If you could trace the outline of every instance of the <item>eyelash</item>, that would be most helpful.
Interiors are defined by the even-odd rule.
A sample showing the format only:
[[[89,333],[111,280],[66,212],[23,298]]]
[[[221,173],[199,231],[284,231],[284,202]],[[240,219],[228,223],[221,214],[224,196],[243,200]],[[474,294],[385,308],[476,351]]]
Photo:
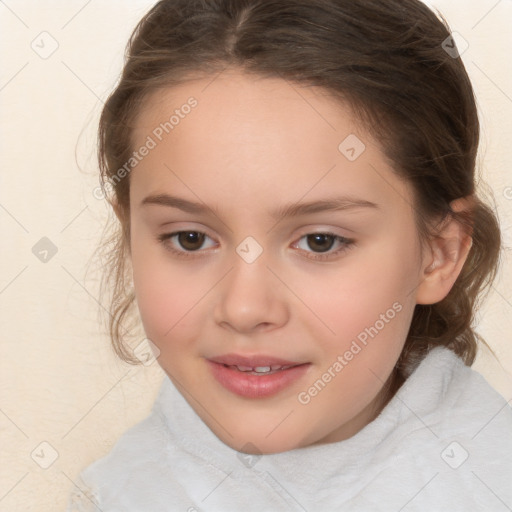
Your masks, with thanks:
[[[342,244],[340,248],[333,252],[318,253],[301,250],[302,251],[315,256],[305,256],[309,259],[316,261],[324,261],[340,255],[350,249],[355,243],[355,241],[333,233],[327,232],[314,232],[302,236],[294,245],[296,245],[303,239],[311,235],[323,235],[332,237],[335,239],[334,243],[338,242]],[[176,249],[167,242],[182,233],[195,233],[202,234],[209,238],[206,234],[198,231],[190,230],[184,230],[166,234],[162,234],[157,237],[158,241],[164,246],[164,248],[178,257],[183,258],[191,258],[198,257],[199,250],[194,251],[180,250]]]

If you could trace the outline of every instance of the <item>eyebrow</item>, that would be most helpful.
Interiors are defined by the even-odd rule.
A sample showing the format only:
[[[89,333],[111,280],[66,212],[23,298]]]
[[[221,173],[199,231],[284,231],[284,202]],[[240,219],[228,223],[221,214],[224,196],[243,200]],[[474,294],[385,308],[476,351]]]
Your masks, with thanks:
[[[276,219],[291,217],[328,211],[344,211],[359,208],[366,208],[378,210],[381,208],[376,203],[350,196],[342,196],[316,201],[301,203],[292,203],[281,207],[271,212],[271,216]],[[156,205],[180,209],[188,213],[199,214],[207,214],[215,210],[202,203],[198,203],[166,194],[158,194],[146,197],[141,203],[141,206],[150,205]]]

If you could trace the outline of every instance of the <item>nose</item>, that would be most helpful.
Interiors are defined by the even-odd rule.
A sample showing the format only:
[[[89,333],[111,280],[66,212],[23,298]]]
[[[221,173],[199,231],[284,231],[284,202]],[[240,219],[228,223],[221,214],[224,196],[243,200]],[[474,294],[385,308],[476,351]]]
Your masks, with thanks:
[[[218,300],[215,306],[214,318],[217,324],[226,329],[240,333],[246,334],[271,330],[285,325],[289,317],[289,311],[286,299],[286,291],[280,282],[267,267],[262,257],[253,263],[247,263],[241,259],[234,262],[234,266],[220,284],[217,295]]]

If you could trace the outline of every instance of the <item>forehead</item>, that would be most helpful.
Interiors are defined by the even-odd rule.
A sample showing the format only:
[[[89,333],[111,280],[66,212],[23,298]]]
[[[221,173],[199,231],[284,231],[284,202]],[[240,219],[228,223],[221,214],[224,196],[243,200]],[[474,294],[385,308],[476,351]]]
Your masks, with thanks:
[[[135,125],[132,140],[134,149],[141,147],[151,138],[153,147],[132,172],[131,181],[137,195],[154,193],[161,189],[187,186],[190,192],[229,197],[232,190],[236,190],[238,196],[250,198],[259,195],[277,201],[284,194],[291,199],[315,192],[323,194],[336,187],[337,192],[358,195],[365,191],[372,196],[364,199],[377,202],[378,196],[397,196],[389,184],[389,173],[394,174],[378,145],[356,120],[348,105],[334,98],[332,94],[318,87],[304,87],[278,78],[259,78],[227,71],[216,76],[190,80],[178,86],[154,92],[145,102]],[[400,195],[409,194],[405,188]]]
[[[340,101],[335,99],[332,93],[319,87],[300,85],[283,79],[254,76],[234,71],[225,71],[218,75],[192,79],[186,81],[177,86],[156,90],[145,99],[136,121],[132,138],[135,145],[162,122],[169,121],[175,113],[171,135],[176,141],[186,129],[178,126],[187,117],[201,121],[193,127],[196,133],[203,136],[203,129],[219,139],[223,133],[233,136],[235,132],[241,136],[248,133],[250,127],[258,131],[250,133],[252,142],[257,134],[270,137],[279,133],[281,140],[287,133],[291,136],[303,136],[309,133],[322,133],[328,131],[333,135],[337,132],[336,122],[342,117],[346,127],[361,132],[349,107]],[[186,106],[192,100],[198,104],[191,109]],[[225,132],[213,132],[214,128],[225,129]],[[285,133],[279,132],[283,128],[287,128]],[[192,135],[187,131],[187,136]]]

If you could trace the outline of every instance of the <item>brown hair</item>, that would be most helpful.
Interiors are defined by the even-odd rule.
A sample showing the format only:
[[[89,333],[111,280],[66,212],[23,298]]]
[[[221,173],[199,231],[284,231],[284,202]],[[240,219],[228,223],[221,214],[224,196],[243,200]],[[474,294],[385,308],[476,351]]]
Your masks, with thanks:
[[[494,279],[498,266],[500,250],[500,230],[495,214],[475,193],[475,168],[479,139],[479,124],[472,86],[460,57],[445,50],[453,45],[447,23],[441,15],[437,16],[419,0],[160,0],[139,22],[128,43],[124,68],[119,83],[104,105],[99,126],[99,160],[103,187],[111,186],[110,204],[118,204],[121,221],[103,245],[107,259],[102,289],[111,294],[109,330],[115,352],[126,362],[139,363],[126,346],[123,325],[135,300],[127,265],[130,232],[129,219],[129,176],[121,180],[116,174],[130,158],[133,149],[130,139],[135,119],[148,94],[162,87],[171,87],[194,77],[214,75],[230,66],[261,77],[283,78],[303,86],[320,86],[351,106],[357,117],[381,145],[396,172],[410,183],[414,192],[418,231],[423,242],[433,236],[432,221],[453,216],[472,234],[472,246],[462,271],[447,297],[434,305],[416,305],[408,336],[397,366],[405,374],[410,373],[432,347],[440,345],[450,348],[469,366],[474,362],[479,340],[485,343],[472,328],[474,310]],[[450,202],[461,197],[473,197],[470,212],[457,213],[450,210]]]

